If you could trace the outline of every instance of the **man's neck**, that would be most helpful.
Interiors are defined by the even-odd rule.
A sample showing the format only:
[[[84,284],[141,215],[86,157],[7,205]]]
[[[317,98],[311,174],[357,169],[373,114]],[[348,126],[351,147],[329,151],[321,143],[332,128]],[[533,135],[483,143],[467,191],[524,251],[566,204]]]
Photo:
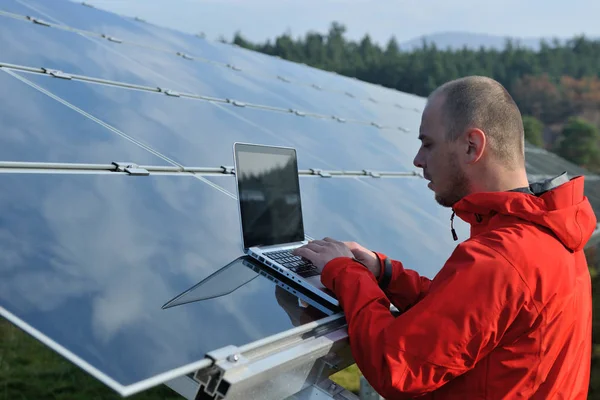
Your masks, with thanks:
[[[520,170],[518,171],[502,171],[502,173],[496,174],[489,174],[488,176],[480,178],[480,183],[474,186],[473,188],[475,192],[494,192],[507,191],[519,188],[529,187],[529,184],[526,173]]]

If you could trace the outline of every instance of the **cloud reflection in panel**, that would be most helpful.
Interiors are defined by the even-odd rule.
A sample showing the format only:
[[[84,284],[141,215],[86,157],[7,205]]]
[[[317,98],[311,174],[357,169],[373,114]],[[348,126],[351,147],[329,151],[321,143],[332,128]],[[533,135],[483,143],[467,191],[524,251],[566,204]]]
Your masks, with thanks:
[[[128,385],[201,359],[209,351],[228,345],[242,345],[294,327],[291,310],[283,308],[276,294],[276,286],[269,279],[253,279],[238,289],[223,296],[164,309],[165,303],[233,261],[242,254],[237,208],[234,200],[193,177],[177,176],[132,177],[123,175],[11,174],[0,174],[0,255],[0,305],[121,384]]]

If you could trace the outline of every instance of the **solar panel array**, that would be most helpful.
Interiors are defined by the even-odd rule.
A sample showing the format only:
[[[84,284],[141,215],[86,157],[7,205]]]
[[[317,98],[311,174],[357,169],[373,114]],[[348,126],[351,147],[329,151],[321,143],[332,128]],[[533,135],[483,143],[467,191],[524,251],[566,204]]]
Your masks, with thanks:
[[[1,314],[120,393],[132,393],[197,368],[207,352],[229,345],[242,345],[327,316],[327,311],[301,311],[283,305],[280,290],[269,280],[247,270],[240,284],[216,290],[210,297],[163,310],[165,303],[226,267],[236,264],[243,253],[234,187],[232,146],[235,141],[294,147],[298,150],[304,219],[307,235],[357,241],[368,247],[388,254],[428,277],[434,276],[456,245],[450,232],[450,211],[438,206],[412,161],[419,146],[417,136],[424,99],[313,68],[119,16],[66,0],[0,0],[0,95],[2,99],[0,149],[0,308]],[[527,156],[536,175],[548,175],[546,158],[534,161],[541,154],[532,149]],[[454,222],[461,241],[470,234],[465,223]],[[564,162],[556,157],[557,171]]]

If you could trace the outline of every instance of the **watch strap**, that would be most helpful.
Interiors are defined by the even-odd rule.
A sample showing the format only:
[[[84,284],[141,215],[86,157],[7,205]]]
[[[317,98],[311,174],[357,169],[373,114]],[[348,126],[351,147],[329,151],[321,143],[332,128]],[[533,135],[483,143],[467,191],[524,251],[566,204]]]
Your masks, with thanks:
[[[385,290],[389,284],[391,280],[392,274],[392,264],[390,259],[386,257],[383,263],[383,267],[381,271],[381,275],[382,275],[379,283],[379,287],[383,290]]]

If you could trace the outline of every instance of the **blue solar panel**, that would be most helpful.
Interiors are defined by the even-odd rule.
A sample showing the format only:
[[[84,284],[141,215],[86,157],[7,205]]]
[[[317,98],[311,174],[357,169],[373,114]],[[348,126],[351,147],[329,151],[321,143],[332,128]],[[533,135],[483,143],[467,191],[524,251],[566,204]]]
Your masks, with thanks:
[[[134,84],[156,86],[160,84],[164,86],[172,82],[164,78],[158,73],[128,59],[126,55],[119,54],[104,43],[100,44],[93,39],[75,33],[11,18],[0,15],[0,62],[5,63],[23,65],[36,68],[47,68],[65,71],[74,74],[90,75],[99,78],[128,82]]]
[[[64,25],[101,34],[106,34],[130,42],[165,50],[170,50],[201,58],[207,61],[235,66],[245,72],[275,78],[280,77],[294,82],[303,83],[308,87],[312,84],[334,90],[345,96],[347,92],[358,98],[367,99],[371,97],[390,103],[407,103],[406,107],[414,107],[414,100],[422,107],[422,98],[381,88],[301,64],[295,63],[214,41],[204,39],[170,29],[123,17],[101,10],[82,6],[74,2],[60,1],[49,3],[42,0],[26,0],[30,7],[25,11]]]
[[[6,72],[0,70],[0,118],[2,129],[0,137],[0,161],[58,162],[92,163],[109,164],[113,162],[127,162],[134,160],[139,164],[148,165],[170,165],[169,162],[141,146],[134,143],[126,137],[114,132],[60,103],[54,99],[20,81]]]
[[[401,171],[415,171],[412,161],[416,150],[417,141],[414,134],[378,129],[372,126],[349,123],[341,123],[331,119],[325,120],[307,116],[302,117],[294,114],[236,107],[226,104],[215,105],[206,101],[170,97],[160,94],[58,79],[40,75],[20,73],[23,77],[45,88],[56,95],[150,146],[157,151],[182,164],[190,166],[209,166],[232,165],[232,146],[235,141],[292,146],[298,148],[300,169],[314,168],[355,170],[370,169]],[[126,108],[125,104],[136,104]]]
[[[298,306],[281,305],[281,295],[271,281],[261,276],[241,283],[236,290],[225,290],[212,298],[164,309],[165,303],[236,260],[242,254],[236,203],[231,198],[193,177],[185,176],[130,177],[122,175],[21,174],[1,173],[0,257],[0,306],[49,338],[54,344],[62,346],[120,385],[126,386],[202,359],[207,352],[229,345],[242,345],[292,328],[298,324]],[[305,322],[326,316],[314,309],[300,318]]]
[[[412,100],[405,103],[403,98],[391,99],[386,93],[397,93],[370,85],[360,85],[367,90],[359,94],[355,88],[350,93],[358,98],[350,98],[342,91],[335,93],[325,90],[318,90],[309,85],[313,83],[324,88],[334,88],[332,83],[359,88],[355,80],[307,68],[297,65],[218,43],[213,43],[188,35],[171,33],[176,39],[166,41],[156,34],[150,41],[140,39],[144,36],[140,23],[117,18],[113,15],[68,2],[57,2],[51,6],[42,2],[30,2],[35,5],[31,11],[56,22],[90,30],[99,34],[104,33],[129,42],[172,49],[171,53],[132,45],[128,43],[122,44],[92,37],[87,38],[90,43],[81,45],[81,51],[91,52],[100,44],[103,52],[109,50],[120,53],[124,61],[136,61],[139,65],[131,65],[132,69],[151,68],[160,77],[151,77],[156,85],[166,86],[179,91],[188,91],[199,94],[285,108],[291,108],[349,119],[357,119],[389,126],[407,128],[408,120],[419,119],[419,114],[413,110]],[[200,61],[190,61],[176,55],[177,51],[191,51],[192,55],[200,53],[207,59],[237,66],[249,64],[252,68],[242,67],[242,72]],[[110,71],[96,72],[98,68],[88,68],[88,73],[96,77],[110,79]],[[276,76],[289,77],[300,84],[291,84],[278,80]],[[40,29],[30,24],[19,29]],[[56,53],[57,57],[64,57],[62,53]],[[398,108],[393,104],[397,104],[407,108]],[[139,79],[134,79],[131,83],[137,83]],[[92,14],[98,15],[94,20]]]
[[[183,165],[215,167],[233,165],[232,150],[234,141],[244,141],[265,143],[277,145],[290,145],[285,134],[250,124],[239,118],[229,105],[216,105],[205,101],[170,97],[163,94],[57,79],[45,76],[20,73],[24,78],[32,81],[89,113],[151,147],[162,154]],[[300,168],[327,168],[326,162],[312,156],[310,150],[302,151]],[[127,106],[135,103],[135,107]]]

